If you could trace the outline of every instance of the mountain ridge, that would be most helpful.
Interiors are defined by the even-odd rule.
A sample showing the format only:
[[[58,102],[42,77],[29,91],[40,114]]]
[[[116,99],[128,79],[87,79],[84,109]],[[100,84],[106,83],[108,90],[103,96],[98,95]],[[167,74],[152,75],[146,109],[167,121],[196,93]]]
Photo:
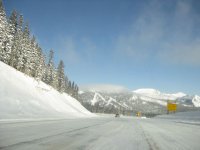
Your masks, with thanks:
[[[180,92],[171,94],[167,93],[163,93],[157,90],[153,89],[137,89],[137,90],[126,92],[116,92],[118,93],[110,92],[98,92],[93,90],[89,91],[90,90],[84,91],[80,91],[79,96],[79,101],[88,109],[93,112],[107,112],[105,113],[116,112],[120,111],[135,112],[140,111],[144,113],[156,113],[161,114],[166,113],[166,109],[167,101],[170,100],[176,102],[178,105],[178,111],[184,111],[193,109],[198,109],[200,106],[200,102],[199,97],[198,95],[194,96],[190,96],[184,93]],[[95,95],[99,95],[96,98]]]

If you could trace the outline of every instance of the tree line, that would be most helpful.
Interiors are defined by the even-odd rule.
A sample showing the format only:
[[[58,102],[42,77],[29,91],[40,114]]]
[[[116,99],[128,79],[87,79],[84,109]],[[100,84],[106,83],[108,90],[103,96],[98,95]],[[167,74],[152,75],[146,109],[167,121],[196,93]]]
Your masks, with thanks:
[[[54,62],[54,51],[50,49],[49,55],[47,60],[41,48],[37,42],[35,36],[30,34],[29,25],[28,23],[24,23],[23,15],[19,15],[17,11],[13,10],[11,14],[7,19],[6,15],[5,10],[3,6],[2,0],[0,0],[0,61],[1,61],[13,67],[19,71],[24,73],[34,78],[39,81],[42,81],[51,86],[63,94],[63,92],[67,93],[73,97],[78,98],[78,94],[79,88],[74,82],[70,81],[64,71],[64,64],[62,60],[59,63],[57,67],[55,67]]]

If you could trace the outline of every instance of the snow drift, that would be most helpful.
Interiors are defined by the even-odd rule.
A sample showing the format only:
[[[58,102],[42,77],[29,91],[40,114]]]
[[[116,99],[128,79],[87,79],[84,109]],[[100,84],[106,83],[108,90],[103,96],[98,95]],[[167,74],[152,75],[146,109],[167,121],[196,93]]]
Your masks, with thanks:
[[[71,118],[76,117],[89,117],[94,115],[87,110],[75,99],[65,93],[61,94],[57,91],[43,82],[39,82],[32,78],[1,62],[0,63],[0,119],[35,118],[42,118],[46,117],[50,118],[59,117]]]

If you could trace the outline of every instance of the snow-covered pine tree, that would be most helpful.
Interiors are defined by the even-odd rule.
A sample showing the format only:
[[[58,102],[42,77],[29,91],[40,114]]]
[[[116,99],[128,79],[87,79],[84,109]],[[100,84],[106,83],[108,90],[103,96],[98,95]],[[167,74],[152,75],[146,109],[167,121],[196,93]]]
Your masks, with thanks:
[[[75,84],[74,91],[74,98],[78,99],[78,93],[79,89],[77,85],[78,84]]]
[[[58,80],[57,69],[54,68],[53,73],[53,78],[52,85],[51,86],[55,88],[57,91],[58,89]]]
[[[73,98],[75,95],[75,84],[73,80],[71,88],[72,96]]]
[[[57,70],[58,84],[58,91],[61,92],[61,93],[65,91],[65,79],[64,68],[64,64],[62,60],[59,62],[59,64]]]
[[[17,30],[16,37],[14,45],[14,47],[16,50],[16,58],[14,64],[17,70],[22,71],[23,69],[24,62],[23,61],[24,53],[23,49],[24,51],[23,45],[24,47],[23,36],[23,17],[21,14],[19,17],[18,26]]]
[[[57,73],[54,67],[54,63],[53,60],[54,54],[53,50],[50,50],[49,56],[49,60],[47,65],[46,68],[44,79],[45,82],[55,88],[57,88],[57,80],[58,82],[57,77]]]
[[[65,76],[65,93],[68,93],[68,87],[69,85],[68,78],[69,77]]]
[[[39,60],[38,57],[39,56],[37,47],[38,45],[36,42],[35,36],[33,35],[31,39],[31,44],[30,42],[31,47],[30,45],[31,49],[31,57],[32,55],[31,62],[31,67],[32,65],[31,73],[30,73],[32,77],[36,77],[38,67],[37,69],[38,64],[37,66]]]
[[[4,62],[5,62],[5,43],[4,43],[6,39],[6,32],[5,34],[6,30],[6,16],[3,5],[2,0],[0,0],[0,60]]]
[[[28,23],[26,23],[23,34],[23,45],[22,50],[24,55],[23,56],[23,72],[28,75],[31,75],[31,71],[34,69],[33,66],[32,62],[33,60],[33,55],[32,51],[35,49],[32,49],[31,44],[30,37],[30,33]]]
[[[11,44],[12,42],[11,50],[11,54],[10,58],[9,63],[10,66],[14,67],[14,62],[16,62],[15,60],[16,54],[16,50],[14,46],[16,41],[17,25],[18,25],[17,20],[17,13],[14,9],[14,12],[13,10],[9,19],[9,25],[10,31],[9,29],[10,33],[11,37],[12,35],[12,39]]]
[[[33,53],[34,56],[33,65],[34,70],[33,68],[32,72],[33,78],[34,76],[37,80],[41,80],[44,74],[45,68],[45,58],[42,52],[42,50],[38,45],[37,43],[35,46],[34,42],[35,44],[35,39],[33,36],[32,40],[32,44],[33,44],[35,53]]]
[[[69,95],[72,95],[72,85],[70,79],[68,82],[68,89],[67,90]]]
[[[0,0],[0,60],[8,64],[9,58],[10,60],[11,50],[11,36],[9,30],[9,25],[7,21],[5,11],[4,9],[2,0]]]

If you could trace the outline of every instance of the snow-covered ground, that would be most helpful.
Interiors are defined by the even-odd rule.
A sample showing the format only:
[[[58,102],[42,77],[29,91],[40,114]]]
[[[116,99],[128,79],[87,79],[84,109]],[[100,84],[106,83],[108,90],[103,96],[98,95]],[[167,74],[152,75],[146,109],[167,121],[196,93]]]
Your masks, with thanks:
[[[51,118],[60,117],[64,118],[85,117],[96,116],[87,110],[75,99],[65,93],[61,94],[60,93],[41,81],[39,82],[32,78],[1,62],[0,63],[0,120],[4,119],[37,118]]]

